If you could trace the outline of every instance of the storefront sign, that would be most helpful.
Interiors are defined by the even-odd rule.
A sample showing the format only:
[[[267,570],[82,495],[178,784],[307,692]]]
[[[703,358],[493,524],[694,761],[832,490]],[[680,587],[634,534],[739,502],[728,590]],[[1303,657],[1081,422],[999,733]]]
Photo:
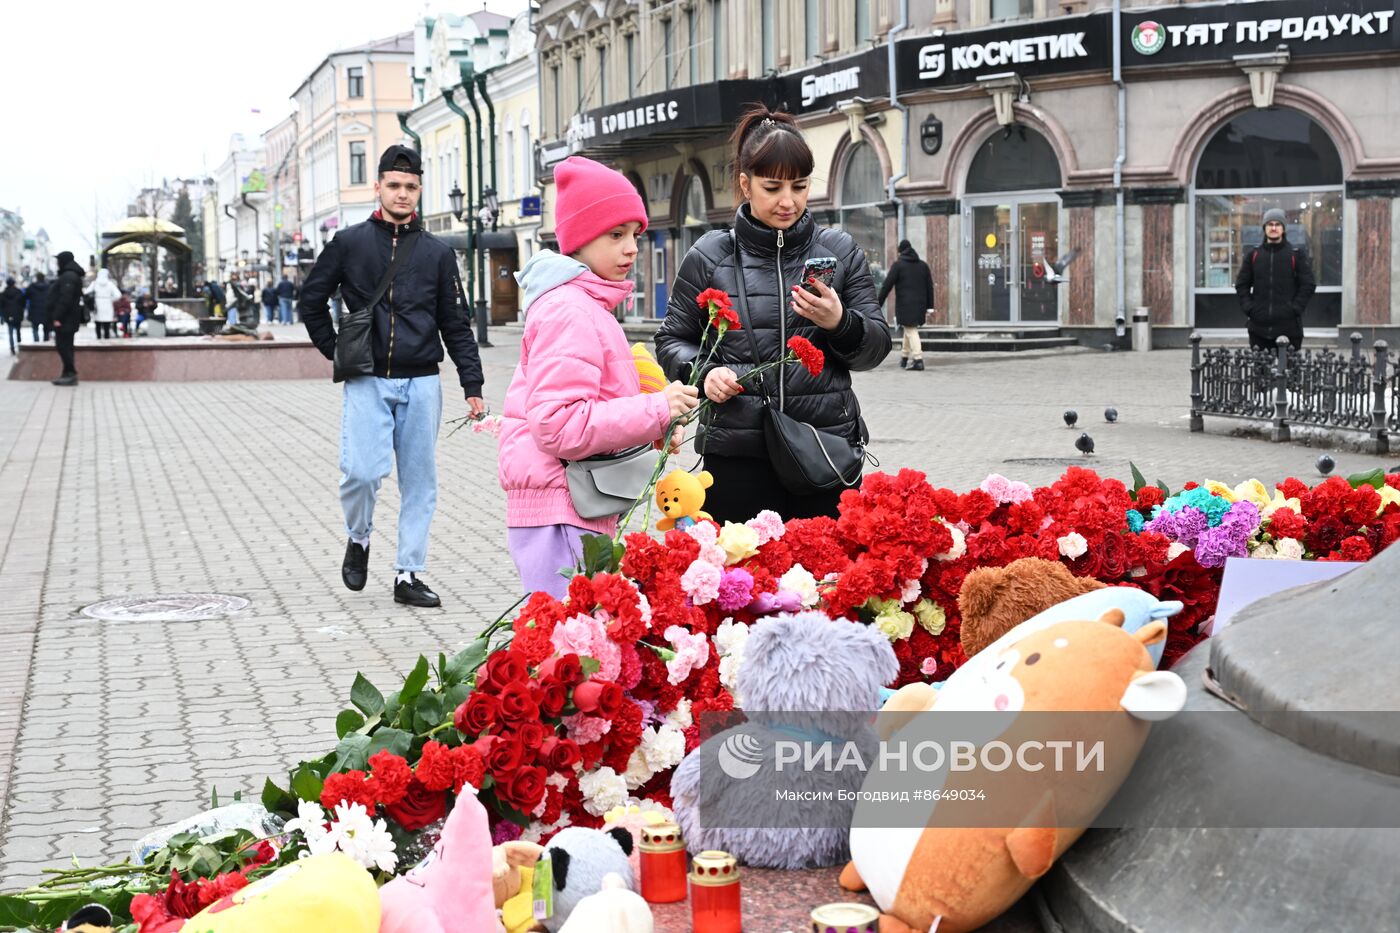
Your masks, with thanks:
[[[882,49],[872,49],[861,53],[826,62],[814,68],[796,71],[781,77],[782,105],[791,112],[798,113],[829,109],[841,101],[856,98],[875,100],[889,97],[887,53]]]
[[[521,199],[519,212],[521,217],[532,216],[540,216],[541,212],[541,198],[538,196],[526,196]]]
[[[1291,58],[1398,50],[1394,0],[1280,0],[1276,2],[1144,9],[1124,12],[1124,66],[1229,60],[1235,55],[1271,52],[1286,44]]]
[[[969,84],[986,75],[1013,71],[1026,77],[1110,68],[1111,36],[1108,17],[1102,13],[1081,16],[1063,17],[1009,27],[977,30],[903,40],[897,48],[897,65],[901,89]]]
[[[687,87],[633,99],[625,103],[596,109],[573,116],[566,137],[571,151],[576,152],[603,145],[652,136],[656,134],[732,125],[747,102],[769,100],[766,81],[736,80]]]

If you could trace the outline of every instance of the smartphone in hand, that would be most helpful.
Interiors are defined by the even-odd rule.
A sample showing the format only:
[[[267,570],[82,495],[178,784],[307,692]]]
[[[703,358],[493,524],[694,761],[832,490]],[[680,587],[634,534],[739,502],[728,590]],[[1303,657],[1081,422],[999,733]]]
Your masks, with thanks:
[[[817,257],[808,259],[804,265],[801,284],[810,294],[815,296],[820,294],[812,281],[816,280],[822,281],[828,288],[834,288],[834,283],[837,267],[837,260],[833,257]]]

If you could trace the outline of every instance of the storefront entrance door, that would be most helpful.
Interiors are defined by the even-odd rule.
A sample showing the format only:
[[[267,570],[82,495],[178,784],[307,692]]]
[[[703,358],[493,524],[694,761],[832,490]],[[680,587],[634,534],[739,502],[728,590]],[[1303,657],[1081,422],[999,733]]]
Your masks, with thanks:
[[[964,218],[971,231],[970,268],[966,279],[971,295],[969,325],[985,325],[1023,323],[1049,325],[1058,322],[1058,291],[1049,262],[1058,257],[1059,201],[1041,196],[969,201]]]

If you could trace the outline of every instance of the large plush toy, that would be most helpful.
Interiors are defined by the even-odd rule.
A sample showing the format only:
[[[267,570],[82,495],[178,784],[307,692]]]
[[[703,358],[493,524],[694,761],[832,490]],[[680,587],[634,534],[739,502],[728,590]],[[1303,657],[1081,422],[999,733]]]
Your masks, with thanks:
[[[948,792],[980,792],[986,797],[963,804],[926,802],[900,812],[901,828],[877,828],[865,803],[858,807],[851,834],[852,859],[840,881],[852,891],[867,888],[883,912],[880,933],[921,933],[935,927],[942,933],[961,933],[981,927],[1016,902],[1073,842],[1119,788],[1145,742],[1151,721],[1173,716],[1185,704],[1186,686],[1175,673],[1157,671],[1145,647],[1165,640],[1166,623],[1155,619],[1131,634],[1122,628],[1123,613],[1115,608],[1096,620],[1058,621],[1032,631],[1012,630],[1005,645],[994,645],[954,673],[939,692],[920,684],[902,689],[889,703],[907,714],[921,705],[934,713],[976,711],[982,718],[917,717],[894,733],[892,740],[917,743],[928,726],[956,728],[965,722],[980,746],[994,739],[1019,750],[1046,738],[1047,712],[1080,711],[1094,716],[1056,718],[1055,726],[1087,731],[1088,741],[1104,740],[1103,770],[1053,767],[1029,768],[946,770],[931,776],[932,788]],[[908,783],[909,776],[870,773],[863,790],[874,792],[893,779]],[[988,827],[977,822],[978,809],[991,806],[1002,825]]]
[[[534,868],[544,848],[536,843],[518,840],[498,844],[492,851],[493,882],[493,899],[500,916],[500,929],[506,933],[525,933],[535,927],[531,889]]]
[[[656,483],[655,498],[664,515],[657,523],[657,529],[663,531],[685,527],[698,521],[712,518],[709,514],[701,510],[705,499],[705,490],[711,487],[713,480],[708,470],[693,474],[677,468],[664,476]]]
[[[986,567],[973,570],[967,574],[958,596],[958,604],[961,617],[961,642],[967,658],[977,654],[1013,628],[1049,608],[1079,595],[1103,588],[1107,585],[1094,579],[1075,576],[1063,563],[1036,558],[1021,558],[1004,567]]]
[[[611,873],[617,875],[629,890],[635,889],[635,879],[628,860],[632,847],[632,838],[629,831],[620,827],[606,831],[568,826],[555,835],[544,848],[539,860],[548,859],[551,863],[553,883],[553,914],[541,923],[549,933],[558,933],[577,905],[587,897],[602,890],[604,878]]]
[[[489,931],[496,928],[496,908],[493,889],[493,855],[486,811],[474,794],[467,792],[459,795],[432,852],[415,867],[384,885],[379,891],[382,908],[381,933],[442,933],[459,930]]]
[[[619,875],[611,873],[602,878],[600,891],[584,898],[575,906],[560,933],[653,933],[654,921],[650,907],[640,895],[630,890]]]
[[[289,865],[217,901],[188,921],[184,929],[201,933],[301,933],[315,929],[334,930],[338,933],[375,933],[380,930],[380,898],[371,875],[350,857],[337,851],[308,857]],[[417,929],[431,931],[439,928],[430,926]]]
[[[820,743],[849,740],[873,755],[878,741],[865,724],[869,711],[879,708],[881,687],[896,677],[899,666],[888,639],[874,627],[832,620],[819,611],[767,617],[753,624],[737,676],[738,693],[749,718],[744,725],[719,732],[685,757],[672,776],[671,790],[676,819],[690,852],[717,849],[730,853],[743,864],[758,867],[794,869],[840,865],[847,857],[850,802],[834,795],[859,788],[859,771],[781,766],[776,759],[779,741]],[[826,799],[821,820],[806,819],[796,808],[785,812],[792,825],[774,825],[774,798],[778,789],[801,794],[797,799]],[[753,772],[739,781],[726,762],[742,752]],[[830,793],[832,798],[804,796]]]

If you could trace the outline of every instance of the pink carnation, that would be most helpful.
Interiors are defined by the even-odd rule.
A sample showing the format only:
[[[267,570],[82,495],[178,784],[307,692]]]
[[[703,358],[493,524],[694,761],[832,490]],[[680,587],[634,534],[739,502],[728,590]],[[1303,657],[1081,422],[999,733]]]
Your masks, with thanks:
[[[709,657],[709,639],[703,634],[693,634],[677,624],[666,629],[664,636],[673,646],[675,657],[666,662],[669,683],[676,685],[683,683],[695,669],[703,668]]]
[[[491,416],[489,415],[472,421],[471,430],[475,433],[483,433],[495,436],[499,436],[501,432],[503,424],[502,419],[498,416]]]
[[[577,743],[583,745],[598,741],[610,731],[612,722],[602,717],[586,715],[582,713],[564,717],[562,721],[567,731],[568,737]]]
[[[771,510],[764,510],[746,523],[750,529],[756,532],[759,538],[759,548],[771,541],[781,539],[785,532],[785,524],[779,514]]]
[[[589,615],[579,614],[557,625],[551,633],[551,643],[559,655],[571,653],[596,659],[600,664],[599,679],[617,682],[621,669],[621,650],[619,645],[607,636],[604,620]]]
[[[717,598],[722,577],[721,569],[702,558],[694,561],[681,577],[681,586],[695,605],[703,605],[713,601]]]
[[[1029,485],[1023,482],[1013,481],[1002,475],[993,473],[986,478],[979,487],[999,504],[1013,504],[1033,499],[1033,493]]]
[[[931,677],[936,673],[938,666],[937,661],[934,657],[930,656],[924,658],[920,666],[920,672],[926,677]]]
[[[725,612],[732,612],[746,607],[752,599],[752,593],[754,578],[746,569],[736,567],[724,572],[717,594],[717,606]]]

